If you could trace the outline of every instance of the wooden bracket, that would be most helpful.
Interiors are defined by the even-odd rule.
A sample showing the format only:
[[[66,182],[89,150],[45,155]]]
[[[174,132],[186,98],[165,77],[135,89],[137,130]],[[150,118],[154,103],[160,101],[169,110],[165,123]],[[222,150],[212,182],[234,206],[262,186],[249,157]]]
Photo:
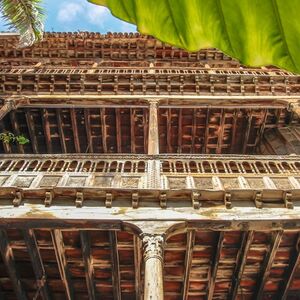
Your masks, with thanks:
[[[262,196],[262,192],[260,190],[258,193],[257,191],[254,197],[255,206],[258,208],[262,208],[263,206]]]
[[[195,191],[192,191],[191,197],[192,201],[193,208],[195,209],[199,209],[200,207],[199,199],[200,197],[200,193]]]
[[[132,207],[134,208],[138,208],[139,200],[139,196],[138,192],[133,192],[132,195]]]
[[[284,203],[286,208],[291,209],[293,209],[294,208],[292,200],[292,192],[285,192],[284,199]]]
[[[16,207],[20,206],[20,205],[22,201],[22,195],[21,191],[17,191],[15,194],[15,198],[13,200],[13,206]]]
[[[76,192],[76,195],[75,206],[79,208],[82,207],[84,199],[83,193],[81,192]]]
[[[53,191],[47,191],[45,194],[45,198],[44,203],[46,207],[50,207],[51,203],[52,205],[53,197]]]
[[[166,208],[167,206],[167,196],[165,192],[161,192],[159,196],[160,204],[161,208]]]
[[[105,199],[105,204],[106,208],[110,208],[112,207],[113,195],[111,192],[106,192]]]
[[[228,209],[232,208],[231,198],[232,196],[230,192],[225,192],[224,199],[224,203],[226,208]]]

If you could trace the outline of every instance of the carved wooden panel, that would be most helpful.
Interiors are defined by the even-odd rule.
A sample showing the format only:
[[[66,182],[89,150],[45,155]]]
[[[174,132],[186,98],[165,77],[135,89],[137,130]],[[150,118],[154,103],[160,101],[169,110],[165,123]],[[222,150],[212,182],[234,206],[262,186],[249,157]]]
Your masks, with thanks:
[[[14,181],[12,184],[14,186],[25,188],[31,187],[30,186],[33,181],[35,177],[31,176],[18,176]]]

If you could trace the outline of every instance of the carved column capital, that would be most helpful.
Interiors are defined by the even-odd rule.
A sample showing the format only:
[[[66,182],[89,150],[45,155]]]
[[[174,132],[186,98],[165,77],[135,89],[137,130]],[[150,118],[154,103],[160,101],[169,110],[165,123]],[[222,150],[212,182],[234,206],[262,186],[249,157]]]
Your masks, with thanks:
[[[149,98],[151,99],[147,99],[147,100],[150,105],[150,108],[152,106],[153,108],[153,106],[157,107],[159,103],[160,99],[156,98]]]
[[[143,234],[141,235],[143,246],[143,251],[144,261],[146,261],[151,258],[156,258],[162,261],[163,261],[163,248],[165,240],[163,235],[149,234]]]

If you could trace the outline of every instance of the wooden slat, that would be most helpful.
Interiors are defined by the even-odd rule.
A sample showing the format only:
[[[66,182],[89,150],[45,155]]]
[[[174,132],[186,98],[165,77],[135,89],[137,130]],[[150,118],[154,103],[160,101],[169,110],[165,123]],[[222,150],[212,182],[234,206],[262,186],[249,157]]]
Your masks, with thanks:
[[[196,131],[196,124],[197,126],[196,117],[196,111],[198,110],[194,109],[193,108],[192,124],[192,134],[191,149],[190,153],[196,153],[195,149],[195,145]]]
[[[30,144],[34,153],[36,154],[39,153],[38,149],[38,145],[36,135],[34,123],[33,118],[33,116],[29,109],[25,109],[25,113],[27,126],[29,133],[30,140]]]
[[[282,285],[282,287],[278,292],[279,294],[278,299],[280,299],[284,300],[288,298],[289,292],[290,287],[295,276],[295,274],[300,264],[300,234],[299,232],[296,244],[291,258],[289,262],[289,266],[286,272],[284,277],[285,279]]]
[[[76,153],[81,153],[79,138],[78,133],[78,128],[77,123],[75,107],[70,109],[71,123],[72,128],[74,143]]]
[[[135,284],[136,300],[140,300],[141,298],[142,289],[141,286],[141,266],[142,262],[141,251],[141,241],[138,236],[134,236],[134,256],[135,274]]]
[[[251,109],[247,116],[247,125],[245,133],[243,145],[242,150],[242,154],[245,154],[247,150],[247,147],[250,133],[252,121],[252,111]]]
[[[257,282],[257,287],[255,292],[254,299],[263,299],[263,294],[264,288],[269,276],[271,268],[281,240],[283,233],[283,231],[277,231],[276,233],[272,233],[272,238],[269,251],[268,252],[265,257],[264,262],[262,268],[262,276]]]
[[[101,125],[102,141],[103,148],[103,152],[106,153],[108,152],[107,143],[107,133],[106,129],[105,114],[105,108],[100,108],[100,113]]]
[[[90,238],[88,234],[88,231],[80,231],[81,246],[83,259],[85,268],[85,274],[88,291],[89,298],[90,300],[94,300],[98,297],[96,297],[96,293],[94,275],[93,261],[91,253],[91,247]]]
[[[90,112],[90,110],[89,108],[85,108],[84,111],[85,129],[88,143],[88,147],[87,151],[91,153],[93,153],[94,152],[93,145],[92,137],[91,132]]]
[[[246,266],[248,253],[253,240],[254,234],[253,230],[243,234],[243,237],[238,255],[237,254],[237,259],[233,278],[232,283],[231,290],[230,290],[228,299],[230,299],[235,300],[238,294],[238,291],[240,287],[240,283],[242,278],[245,267]]]
[[[136,148],[135,131],[135,110],[134,108],[130,108],[130,124],[131,146],[131,153],[136,153]]]
[[[236,136],[237,122],[239,114],[239,109],[237,110],[235,110],[233,116],[233,121],[231,135],[231,141],[230,152],[233,153],[235,149],[236,143]]]
[[[16,113],[14,110],[10,112],[10,118],[13,130],[15,134],[15,135],[19,136],[21,133],[19,129],[19,124],[16,117]],[[18,151],[23,154],[24,152],[24,146],[18,143],[17,142]]]
[[[182,289],[182,298],[183,300],[187,300],[188,299],[189,283],[191,269],[193,254],[193,249],[195,241],[195,231],[191,231],[187,233],[187,242],[186,247],[185,262],[184,267],[185,265],[184,277]]]
[[[48,110],[46,109],[42,109],[42,120],[45,136],[45,138],[47,150],[48,153],[52,153],[51,135],[50,128],[49,120],[48,115]]]
[[[119,260],[118,250],[117,243],[117,235],[116,231],[112,231],[109,233],[110,241],[111,252],[112,268],[112,280],[114,299],[117,300],[121,300],[121,292],[120,279]]]
[[[24,239],[31,261],[32,266],[34,271],[37,282],[37,287],[40,288],[40,295],[41,293],[43,299],[47,299],[50,300],[52,299],[50,295],[45,272],[42,260],[39,249],[37,243],[34,231],[31,229],[27,229],[29,230],[23,230],[23,235]]]
[[[264,111],[262,120],[260,128],[257,134],[255,142],[255,146],[257,146],[260,142],[263,136],[266,124],[266,122],[268,115],[268,109],[265,109]]]
[[[117,151],[118,153],[122,153],[122,138],[121,121],[121,115],[120,110],[119,108],[115,108],[115,112],[116,130],[116,137]]]
[[[210,300],[213,298],[214,291],[217,274],[218,267],[224,240],[224,233],[222,230],[219,234],[218,244],[217,245],[213,262],[212,266],[211,277],[209,283],[208,295],[207,299]]]
[[[168,153],[172,153],[172,145],[171,141],[172,137],[172,132],[171,115],[171,108],[167,108],[166,110],[167,130],[167,151]]]
[[[13,251],[9,243],[6,232],[4,230],[0,230],[0,249],[3,261],[10,278],[14,291],[18,299],[19,300],[26,300],[27,298],[25,291],[23,287],[18,273],[16,268],[16,264],[14,258]]]
[[[225,117],[225,115],[226,113],[224,109],[221,109],[220,118],[220,124],[218,132],[218,138],[216,152],[217,154],[221,154],[222,152],[222,147],[224,136]]]
[[[144,134],[144,153],[147,153],[148,145],[148,129],[149,131],[148,126],[149,126],[148,122],[149,118],[149,114],[148,109],[144,108],[143,111],[143,118]]]
[[[51,235],[54,249],[58,266],[61,278],[65,287],[66,295],[68,300],[70,300],[74,299],[74,293],[70,275],[65,255],[65,252],[63,239],[62,232],[59,230],[55,229],[51,231]]]
[[[61,109],[56,109],[56,114],[58,125],[59,136],[60,140],[61,148],[63,153],[67,153],[67,149],[66,144],[65,137],[63,129],[63,125],[61,115]]]
[[[178,111],[179,111],[178,116],[178,148],[177,153],[182,153],[182,108],[179,108]]]
[[[210,114],[210,110],[211,109],[207,108],[207,113],[205,125],[205,129],[204,144],[204,149],[203,153],[208,153],[208,147],[207,149],[208,144],[209,134],[209,122]]]

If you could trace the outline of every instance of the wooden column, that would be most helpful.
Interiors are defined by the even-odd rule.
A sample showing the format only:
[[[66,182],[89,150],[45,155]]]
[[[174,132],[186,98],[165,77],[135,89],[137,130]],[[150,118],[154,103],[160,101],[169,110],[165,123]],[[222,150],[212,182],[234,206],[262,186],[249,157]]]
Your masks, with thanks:
[[[149,125],[148,144],[148,154],[150,155],[154,155],[159,154],[159,143],[158,124],[158,101],[157,99],[153,100],[151,99],[149,100],[148,100],[150,105],[149,108]]]
[[[163,253],[164,237],[163,235],[147,234],[142,234],[143,249],[143,253],[145,268],[144,298],[144,300],[164,300],[163,283]]]

